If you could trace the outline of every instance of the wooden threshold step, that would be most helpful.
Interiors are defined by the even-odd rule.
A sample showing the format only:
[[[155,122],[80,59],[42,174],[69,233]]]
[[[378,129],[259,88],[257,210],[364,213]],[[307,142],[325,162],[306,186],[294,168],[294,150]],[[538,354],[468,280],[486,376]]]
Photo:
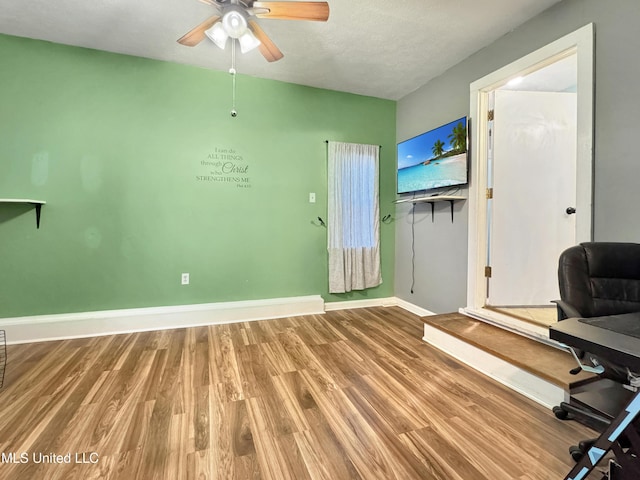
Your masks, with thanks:
[[[568,393],[570,389],[593,380],[595,375],[584,372],[573,375],[568,372],[577,365],[570,353],[458,313],[446,314],[423,317],[425,333],[424,340],[469,365],[542,404],[550,407],[568,398]]]

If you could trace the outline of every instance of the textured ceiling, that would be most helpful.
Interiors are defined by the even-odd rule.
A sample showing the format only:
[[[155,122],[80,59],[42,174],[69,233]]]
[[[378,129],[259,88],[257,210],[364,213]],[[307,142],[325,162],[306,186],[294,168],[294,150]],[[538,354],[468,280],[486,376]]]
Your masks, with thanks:
[[[270,64],[256,50],[238,57],[237,69],[240,74],[395,100],[401,98],[560,0],[397,0],[391,1],[329,0],[331,12],[328,23],[261,19],[259,23],[284,54],[284,59]],[[214,13],[214,8],[195,0],[2,0],[0,7],[0,33],[192,65],[227,72],[231,61],[230,48],[223,52],[207,39],[195,47],[184,47],[175,40]]]

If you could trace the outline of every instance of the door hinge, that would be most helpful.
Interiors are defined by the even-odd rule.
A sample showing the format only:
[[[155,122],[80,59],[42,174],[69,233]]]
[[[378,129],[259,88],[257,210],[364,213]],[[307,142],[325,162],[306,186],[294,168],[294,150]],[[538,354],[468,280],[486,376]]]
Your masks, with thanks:
[[[485,266],[485,271],[484,276],[487,278],[491,278],[492,274],[492,267],[490,266]]]
[[[486,191],[486,199],[493,199],[493,188],[487,188]]]
[[[488,121],[493,121],[494,119],[494,111],[493,109],[488,111]]]

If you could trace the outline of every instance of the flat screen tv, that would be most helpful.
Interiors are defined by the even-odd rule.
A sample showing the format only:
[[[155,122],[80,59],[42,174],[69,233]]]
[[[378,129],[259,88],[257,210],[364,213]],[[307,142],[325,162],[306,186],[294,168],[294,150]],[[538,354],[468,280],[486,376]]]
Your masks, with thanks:
[[[463,117],[456,120],[397,144],[397,193],[399,194],[467,184],[468,180],[467,137],[467,118]]]

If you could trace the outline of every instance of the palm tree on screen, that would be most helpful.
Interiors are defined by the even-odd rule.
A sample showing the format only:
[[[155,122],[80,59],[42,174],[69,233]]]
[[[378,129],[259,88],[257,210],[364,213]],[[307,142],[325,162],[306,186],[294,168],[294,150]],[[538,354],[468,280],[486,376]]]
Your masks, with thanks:
[[[466,151],[466,130],[462,122],[459,122],[454,128],[451,133],[448,137],[453,148],[457,153],[461,153]]]
[[[444,147],[445,145],[441,140],[437,140],[434,144],[432,151],[434,157],[438,157],[442,155],[444,151]]]

